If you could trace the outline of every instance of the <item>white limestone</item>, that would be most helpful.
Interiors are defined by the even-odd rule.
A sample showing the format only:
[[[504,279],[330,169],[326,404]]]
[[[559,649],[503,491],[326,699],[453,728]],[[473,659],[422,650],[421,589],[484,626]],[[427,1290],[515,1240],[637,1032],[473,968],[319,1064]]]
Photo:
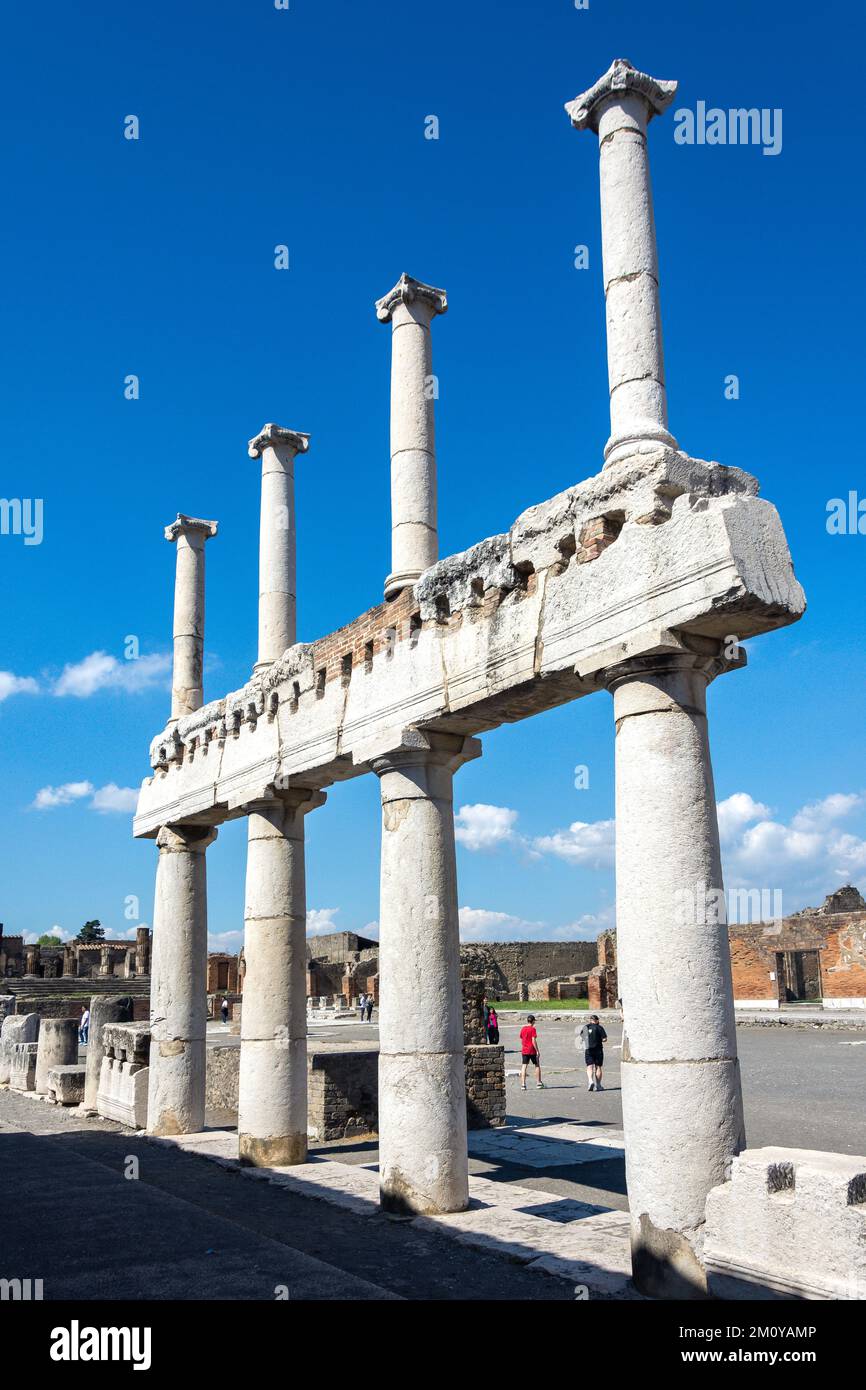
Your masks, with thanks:
[[[260,1166],[288,1165],[307,1161],[306,968],[306,901],[304,855],[304,815],[326,801],[323,793],[299,789],[250,806],[244,935],[245,976],[242,1014],[238,1110],[239,1155],[243,1161]]]
[[[704,1253],[711,1295],[726,1299],[866,1300],[866,1157],[823,1152],[767,1147],[743,1152],[733,1161],[730,1180],[712,1190],[707,1201]]]
[[[262,457],[261,484],[258,657],[259,664],[268,664],[278,659],[296,641],[296,562],[294,476],[294,461],[297,454],[308,452],[310,436],[269,423],[249,444],[248,451],[251,458]]]
[[[77,1062],[78,1054],[78,1021],[74,1018],[43,1018],[40,1023],[38,1035],[36,1068],[34,1088],[37,1094],[47,1095],[49,1091],[49,1071],[56,1066],[73,1064]]]
[[[383,814],[382,827],[380,925],[380,973],[384,982],[379,1013],[379,1167],[383,1206],[395,1212],[449,1212],[463,1210],[469,1201],[462,999],[452,791],[453,772],[466,760],[480,755],[479,742],[446,735],[406,736],[398,748],[366,753],[380,781]]]
[[[594,86],[565,106],[575,128],[595,130],[599,137],[604,290],[606,299],[611,435],[604,451],[608,463],[662,443],[676,448],[676,442],[668,431],[662,340],[657,251],[647,148],[647,123],[668,107],[676,92],[677,82],[659,81],[635,70],[626,60],[618,59]]]
[[[173,721],[198,709],[203,702],[203,654],[205,607],[205,562],[204,549],[206,540],[217,534],[218,523],[178,514],[176,521],[165,528],[165,538],[176,545],[176,568],[173,634],[174,649],[171,716]]]
[[[206,1028],[207,920],[206,870],[205,850],[216,839],[217,831],[210,827],[171,827],[164,824],[157,837],[159,853],[154,906],[151,978],[151,1035],[148,1105],[148,1129],[155,1134],[179,1134],[202,1130],[204,1122]]]
[[[103,1034],[106,1025],[124,1022],[131,1018],[129,997],[121,995],[94,995],[89,1002],[90,1018],[86,1062],[86,1072],[83,1103],[86,1110],[96,1111],[104,1050]]]
[[[391,478],[392,554],[391,572],[385,582],[385,598],[392,598],[437,560],[438,548],[437,491],[433,377],[430,326],[434,315],[447,312],[447,293],[403,274],[395,287],[375,304],[379,321],[392,324],[391,412]]]
[[[0,1028],[0,1085],[10,1083],[13,1049],[16,1044],[37,1042],[40,1018],[35,1012],[21,1015],[9,1015],[4,1019]]]
[[[106,1023],[102,1029],[102,1050],[96,1107],[98,1114],[132,1128],[143,1129],[147,1124],[149,1071],[148,1062],[151,1044],[150,1026],[139,1023]]]
[[[725,911],[700,921],[694,904],[697,884],[722,894],[723,885],[706,716],[706,685],[726,665],[721,657],[684,650],[610,667],[606,679],[613,694],[616,731],[616,855],[618,980],[623,1009],[622,1094],[635,1281],[642,1292],[671,1297],[701,1296],[707,1289],[701,1254],[705,1200],[711,1188],[726,1178],[731,1158],[745,1143]]]

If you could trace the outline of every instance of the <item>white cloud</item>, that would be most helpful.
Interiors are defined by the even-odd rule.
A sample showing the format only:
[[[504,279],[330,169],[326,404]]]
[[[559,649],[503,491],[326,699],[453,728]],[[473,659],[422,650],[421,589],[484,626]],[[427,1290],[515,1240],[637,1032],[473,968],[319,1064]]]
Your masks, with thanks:
[[[501,844],[515,839],[514,827],[519,813],[508,808],[479,803],[461,806],[455,817],[455,839],[470,851],[491,850]]]
[[[504,912],[468,907],[459,908],[460,937],[466,941],[515,941],[538,937],[545,929],[544,922],[531,922]]]
[[[731,839],[751,822],[770,815],[770,808],[762,803],[756,801],[746,792],[737,792],[717,804],[717,812],[720,838],[724,843]]]
[[[786,914],[806,905],[818,905],[826,894],[850,880],[860,887],[866,870],[866,839],[839,828],[837,822],[864,808],[866,798],[856,793],[834,793],[800,808],[788,822],[771,818],[769,808],[742,791],[718,804],[726,886],[778,890],[783,893],[783,910]]]
[[[58,937],[63,942],[69,942],[72,938],[72,934],[56,924],[53,926],[24,934],[24,944],[29,945],[38,944],[39,937],[46,935],[50,935]]]
[[[95,791],[91,804],[91,809],[104,813],[119,812],[126,813],[133,812],[136,808],[139,792],[136,788],[119,787],[114,783],[110,783]]]
[[[215,934],[208,934],[208,951],[230,954],[238,954],[243,943],[243,933],[241,929]]]
[[[32,805],[34,809],[45,810],[70,804],[75,801],[92,795],[96,789],[90,781],[68,782],[58,787],[46,786],[38,791]]]
[[[306,928],[307,935],[320,935],[338,931],[342,928],[333,920],[340,908],[326,908],[324,909],[309,909],[307,913]]]
[[[612,819],[592,823],[574,822],[565,830],[556,831],[552,834],[535,838],[532,843],[536,851],[545,854],[551,854],[568,862],[597,868],[611,866],[614,861],[615,839],[615,823]]]
[[[115,812],[128,813],[134,810],[137,803],[138,793],[136,789],[119,787],[114,782],[97,789],[90,781],[83,780],[78,782],[71,782],[57,787],[47,786],[38,791],[32,805],[32,809],[43,810],[50,810],[90,797],[89,809],[102,813],[111,813]]]
[[[86,698],[102,690],[118,690],[135,693],[165,684],[172,663],[169,654],[151,654],[137,659],[120,661],[116,657],[97,650],[76,663],[67,664],[53,686],[55,696],[70,696]]]
[[[19,677],[10,672],[0,671],[0,704],[7,698],[16,694],[36,694],[40,690],[37,681],[31,677]]]

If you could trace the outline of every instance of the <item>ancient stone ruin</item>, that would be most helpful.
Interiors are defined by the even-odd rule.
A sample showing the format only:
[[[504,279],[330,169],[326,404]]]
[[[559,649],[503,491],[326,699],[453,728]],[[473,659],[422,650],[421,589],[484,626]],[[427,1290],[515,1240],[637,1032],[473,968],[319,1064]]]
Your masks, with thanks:
[[[382,801],[379,1104],[381,1201],[395,1212],[455,1212],[468,1204],[467,1129],[452,784],[461,765],[481,755],[484,731],[599,692],[612,695],[616,755],[618,985],[624,1008],[623,1103],[635,1279],[649,1293],[703,1292],[705,1203],[745,1144],[726,923],[682,919],[678,894],[699,884],[721,893],[722,881],[707,719],[707,686],[744,665],[741,642],[798,620],[805,607],[779,518],[750,474],[682,451],[668,426],[657,258],[646,128],[672,101],[676,83],[655,80],[621,60],[567,107],[574,128],[598,135],[611,430],[602,468],[521,514],[508,529],[448,558],[438,555],[431,326],[448,308],[446,293],[403,274],[375,311],[391,328],[392,553],[381,603],[318,641],[297,642],[294,465],[310,448],[310,435],[269,423],[250,442],[248,454],[262,464],[258,658],[244,687],[202,703],[205,547],[218,523],[180,514],[165,532],[176,551],[172,717],[151,743],[152,775],[142,784],[134,833],[157,844],[148,1128],[161,1136],[201,1130],[204,1121],[207,936],[206,854],[222,822],[245,815],[249,832],[237,1149],[247,1164],[282,1165],[304,1161],[307,1145],[304,821],[324,806],[328,786],[354,776],[376,776]]]

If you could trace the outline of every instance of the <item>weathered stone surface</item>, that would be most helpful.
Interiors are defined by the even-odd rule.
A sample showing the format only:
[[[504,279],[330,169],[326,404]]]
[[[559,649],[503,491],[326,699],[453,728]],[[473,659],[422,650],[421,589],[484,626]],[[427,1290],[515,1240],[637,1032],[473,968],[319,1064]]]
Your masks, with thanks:
[[[17,1042],[10,1044],[10,1088],[14,1090],[31,1091],[35,1090],[38,1042]]]
[[[864,1300],[866,1291],[866,1157],[770,1147],[742,1152],[732,1163],[730,1180],[712,1189],[707,1200],[704,1251],[710,1293],[722,1299],[811,1299]]]
[[[45,1018],[41,1021],[38,1037],[37,1063],[34,1089],[40,1094],[47,1094],[49,1089],[48,1074],[51,1068],[61,1065],[77,1063],[78,1053],[78,1018],[49,1019]]]
[[[12,1050],[15,1044],[22,1043],[37,1042],[40,1020],[37,1012],[18,1015],[9,1015],[3,1019],[0,1035],[0,1084],[10,1083]]]
[[[746,473],[664,449],[613,464],[598,476],[521,515],[505,540],[498,536],[429,568],[415,587],[420,628],[401,618],[390,639],[385,609],[368,671],[355,670],[344,685],[336,662],[321,685],[316,644],[298,645],[267,670],[255,673],[245,687],[205,707],[154,739],[151,755],[155,774],[142,784],[135,834],[153,836],[161,825],[209,815],[216,821],[241,813],[278,776],[326,785],[370,770],[357,753],[365,744],[403,727],[449,727],[473,734],[597,690],[599,662],[655,651],[669,632],[722,639],[733,633],[741,640],[797,620],[805,608],[776,510],[754,495],[758,485]],[[574,559],[580,531],[595,516],[623,515],[619,537],[589,564]]]
[[[79,1105],[84,1099],[86,1069],[84,1065],[68,1064],[55,1066],[49,1069],[47,1081],[48,1095],[57,1103],[63,1105]]]
[[[100,1115],[136,1129],[146,1128],[148,1120],[148,1104],[149,1060],[152,1040],[150,1026],[138,1023],[124,1024],[106,1024],[103,1028],[103,1054],[97,1099],[97,1110]]]
[[[86,1109],[96,1111],[104,1048],[103,1038],[105,1025],[132,1021],[133,1001],[128,995],[94,995],[90,1001],[90,1020],[87,1049],[85,1085],[83,1103]]]

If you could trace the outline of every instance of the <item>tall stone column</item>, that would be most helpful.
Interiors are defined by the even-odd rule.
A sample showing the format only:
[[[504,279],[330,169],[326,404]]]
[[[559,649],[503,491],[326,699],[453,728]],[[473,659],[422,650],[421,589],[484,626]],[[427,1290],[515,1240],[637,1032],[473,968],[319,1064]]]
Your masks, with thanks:
[[[400,1214],[463,1211],[469,1202],[462,1000],[452,782],[455,769],[481,752],[480,741],[453,735],[406,734],[402,747],[369,760],[380,781],[383,814],[381,851],[379,1073],[380,1190],[383,1208]]]
[[[447,312],[447,293],[403,274],[395,287],[375,304],[379,321],[392,323],[391,416],[391,475],[392,553],[391,572],[385,581],[385,598],[390,600],[438,559],[437,490],[432,356],[430,326],[433,316]]]
[[[238,1116],[239,1154],[241,1161],[258,1166],[283,1166],[307,1161],[306,967],[306,906],[304,849],[304,815],[325,802],[325,793],[298,788],[249,807],[244,949],[246,966],[242,1008]]]
[[[676,92],[677,82],[657,80],[633,68],[626,60],[617,59],[597,83],[565,106],[575,128],[595,130],[599,137],[602,238],[610,399],[611,434],[605,449],[606,463],[664,445],[677,448],[676,439],[668,432],[656,239],[647,147],[648,120],[667,109]]]
[[[249,457],[262,459],[261,492],[258,633],[258,668],[278,660],[296,641],[296,571],[294,461],[297,454],[308,452],[310,436],[268,423],[249,444]]]
[[[176,545],[176,568],[173,631],[173,666],[171,722],[202,707],[203,699],[203,653],[205,610],[205,562],[204,547],[207,539],[217,534],[218,526],[216,522],[178,514],[176,521],[165,528],[165,538]]]
[[[622,1084],[627,1176],[635,1283],[647,1295],[678,1298],[703,1296],[706,1289],[702,1253],[705,1200],[710,1189],[726,1179],[731,1159],[745,1144],[729,949],[715,800],[706,718],[706,685],[726,663],[685,652],[636,659],[606,670],[606,683],[613,694],[616,729],[616,902],[619,990],[623,1007]]]
[[[204,1124],[206,1036],[207,900],[205,850],[216,840],[217,829],[205,826],[163,826],[156,839],[159,852],[154,909],[151,976],[151,1042],[148,1087],[148,1131],[159,1136],[200,1132]]]

